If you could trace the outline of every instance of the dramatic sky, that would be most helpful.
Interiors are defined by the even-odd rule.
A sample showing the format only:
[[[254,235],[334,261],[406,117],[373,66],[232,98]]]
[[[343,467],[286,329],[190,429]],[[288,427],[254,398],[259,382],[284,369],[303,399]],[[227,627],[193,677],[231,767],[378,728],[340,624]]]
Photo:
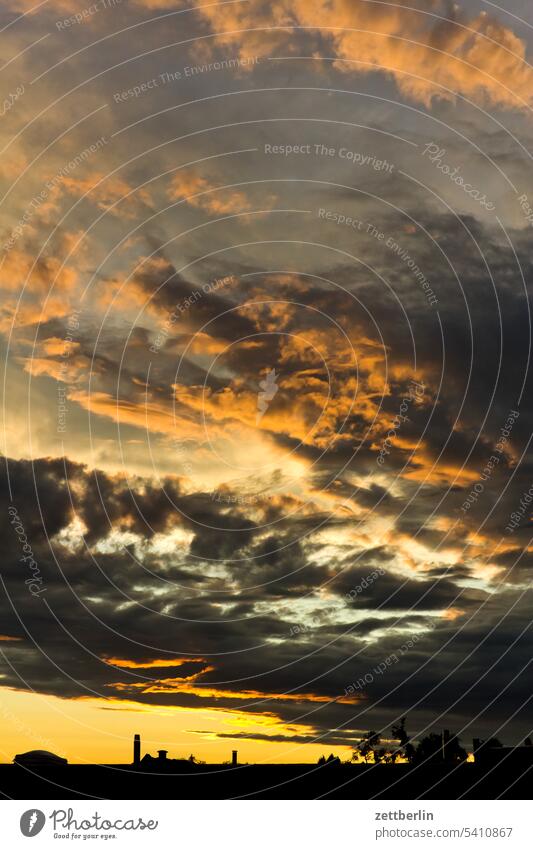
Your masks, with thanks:
[[[529,302],[533,213],[533,16],[526,0],[447,2],[443,0],[207,0],[196,6],[173,0],[3,0],[0,130],[0,339],[3,371],[0,734],[0,760],[29,749],[49,749],[76,761],[129,761],[133,733],[142,733],[144,750],[222,761],[237,747],[242,761],[312,761],[325,751],[345,756],[366,729],[384,730],[405,714],[412,735],[451,727],[469,745],[473,735],[519,742],[531,731],[531,596],[533,485]]]

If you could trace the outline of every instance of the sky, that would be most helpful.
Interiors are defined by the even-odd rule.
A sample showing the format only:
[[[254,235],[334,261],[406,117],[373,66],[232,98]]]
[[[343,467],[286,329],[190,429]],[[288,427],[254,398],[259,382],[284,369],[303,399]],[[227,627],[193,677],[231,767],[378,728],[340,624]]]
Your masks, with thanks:
[[[233,0],[190,5],[172,0],[4,0],[0,13],[3,44],[0,105],[0,342],[3,365],[0,652],[0,761],[30,749],[52,750],[74,762],[130,762],[133,733],[141,733],[144,750],[220,763],[236,748],[242,762],[310,762],[331,751],[346,760],[367,729],[385,736],[403,715],[414,738],[449,727],[470,747],[473,735],[518,743],[531,732],[530,639],[533,479],[529,293],[531,289],[533,21],[526,2],[411,0]]]

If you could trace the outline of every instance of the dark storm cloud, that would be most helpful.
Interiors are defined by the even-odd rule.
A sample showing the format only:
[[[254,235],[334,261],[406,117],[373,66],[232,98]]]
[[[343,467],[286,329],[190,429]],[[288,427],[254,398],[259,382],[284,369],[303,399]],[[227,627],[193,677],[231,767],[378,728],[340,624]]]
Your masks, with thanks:
[[[210,335],[230,340],[237,336],[247,336],[255,330],[255,325],[243,315],[233,309],[234,303],[222,294],[217,294],[217,285],[223,290],[223,286],[214,280],[205,285],[210,287],[207,291],[182,277],[171,262],[158,256],[158,262],[148,260],[134,275],[133,282],[160,311],[161,315],[176,314],[179,321],[196,330],[208,323]],[[226,288],[232,288],[228,282]]]
[[[347,598],[352,588],[360,586],[365,577],[369,585],[353,600],[347,602],[356,609],[392,609],[400,611],[420,612],[430,610],[444,610],[455,604],[464,607],[474,608],[485,598],[485,594],[477,591],[461,589],[449,578],[427,580],[403,580],[399,577],[386,573],[369,582],[367,568],[358,567],[351,569],[345,569],[338,580],[334,581],[334,589],[341,595]]]
[[[156,562],[145,564],[153,574],[144,573],[134,559],[118,555],[98,555],[98,566],[85,555],[62,552],[61,575],[43,545],[35,548],[47,585],[46,604],[29,596],[22,583],[19,563],[4,571],[4,580],[19,617],[10,612],[2,624],[2,631],[24,637],[23,642],[6,645],[6,654],[17,672],[5,667],[12,686],[30,685],[42,692],[71,697],[93,693],[116,698],[134,698],[142,703],[193,706],[212,705],[242,710],[275,712],[287,721],[297,721],[303,706],[259,697],[231,698],[233,688],[282,693],[289,690],[320,692],[334,702],[352,682],[378,664],[429,620],[412,614],[420,599],[423,582],[410,582],[400,591],[401,582],[384,575],[360,597],[361,608],[372,608],[382,601],[407,613],[399,620],[366,618],[357,627],[321,626],[306,632],[303,640],[289,636],[294,617],[255,616],[252,604],[238,609],[239,594],[224,588],[205,596],[190,596],[175,574],[165,592],[152,595],[159,571]],[[462,620],[452,626],[442,622],[381,679],[377,678],[357,708],[328,703],[315,705],[309,722],[332,742],[328,731],[341,721],[353,729],[366,726],[369,705],[383,697],[384,703],[372,710],[372,722],[385,724],[420,698],[426,714],[447,710],[451,699],[438,682],[471,651],[475,653],[464,669],[452,674],[453,694],[461,695],[486,669],[485,653],[477,646],[499,617],[495,600],[488,616],[474,619],[475,625],[461,629]],[[155,656],[165,658],[184,654],[207,658],[204,666],[194,661],[174,669],[115,669],[93,657],[126,657],[141,661]],[[215,672],[205,672],[198,681],[200,692],[164,692],[148,692],[151,683],[202,671],[210,663]],[[509,649],[511,636],[528,621],[523,605],[507,624],[501,625],[489,642],[495,658]],[[456,588],[448,581],[440,581],[437,589],[429,582],[431,602],[420,606],[429,610],[448,605]],[[509,678],[506,664],[498,664],[497,676],[476,686],[476,698],[494,696]],[[403,629],[369,646],[365,638],[380,627],[389,629],[395,620]],[[524,687],[515,686],[501,697],[501,715],[523,695]],[[466,694],[451,715],[456,723],[466,718],[475,698]],[[486,597],[468,590],[459,604],[471,608]],[[201,685],[219,687],[226,695],[201,699]],[[246,646],[258,646],[274,636],[281,640],[276,646],[245,652]],[[267,567],[264,578],[283,582],[283,576]],[[221,616],[219,602],[235,603],[228,616]],[[348,577],[359,580],[369,573],[366,568]],[[512,648],[517,664],[526,656]],[[316,587],[316,575],[309,574],[309,588]],[[407,691],[403,683],[410,674],[414,676]],[[377,550],[375,560],[387,563]],[[245,590],[244,595],[253,601],[254,594]],[[109,686],[122,681],[120,690]],[[437,693],[428,695],[435,684]],[[429,666],[420,668],[429,658]]]

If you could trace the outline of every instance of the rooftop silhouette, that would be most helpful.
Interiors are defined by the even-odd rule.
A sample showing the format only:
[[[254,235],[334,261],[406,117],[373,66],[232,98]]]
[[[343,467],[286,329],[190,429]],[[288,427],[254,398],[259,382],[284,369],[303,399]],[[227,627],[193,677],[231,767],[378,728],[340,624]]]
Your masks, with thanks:
[[[434,798],[521,798],[528,793],[533,767],[533,744],[529,738],[520,746],[504,746],[497,738],[473,739],[473,751],[470,757],[457,736],[447,729],[413,742],[407,732],[405,718],[391,729],[396,742],[382,738],[378,732],[370,731],[363,735],[350,760],[342,761],[332,754],[321,756],[316,764],[239,764],[237,749],[233,750],[228,762],[220,764],[207,764],[193,756],[169,757],[169,750],[162,748],[154,755],[142,752],[141,734],[134,734],[131,763],[120,764],[76,765],[50,752],[37,750],[15,755],[13,765],[0,765],[0,794],[13,798],[56,798],[58,783],[65,798],[240,798],[372,798],[376,796],[395,799]]]

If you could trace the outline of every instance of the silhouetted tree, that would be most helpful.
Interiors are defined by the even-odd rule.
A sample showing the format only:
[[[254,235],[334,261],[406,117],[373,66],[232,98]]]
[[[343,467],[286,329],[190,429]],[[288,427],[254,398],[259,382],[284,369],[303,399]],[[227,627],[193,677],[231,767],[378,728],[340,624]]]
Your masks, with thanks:
[[[318,759],[317,764],[322,766],[327,764],[328,765],[340,765],[341,762],[338,756],[336,756],[331,753],[327,758],[323,755]]]
[[[418,742],[414,755],[414,762],[419,763],[430,760],[436,762],[442,758],[442,739],[441,734],[431,733]]]
[[[369,731],[362,737],[358,746],[354,751],[351,759],[356,760],[360,756],[368,763],[372,758],[376,763],[380,761],[383,754],[383,750],[379,750],[378,747],[381,741],[379,733],[375,731]]]
[[[443,745],[443,738],[441,734],[431,733],[420,741],[415,751],[414,762],[419,763],[428,762],[432,764],[444,761],[447,763],[461,763],[467,759],[467,753],[460,745],[459,739],[456,735],[452,735]]]
[[[391,752],[391,762],[394,763],[399,756],[403,756],[409,763],[414,759],[415,749],[406,730],[406,717],[402,717],[398,724],[392,726],[391,731],[393,738],[397,739],[399,743],[399,746]]]

